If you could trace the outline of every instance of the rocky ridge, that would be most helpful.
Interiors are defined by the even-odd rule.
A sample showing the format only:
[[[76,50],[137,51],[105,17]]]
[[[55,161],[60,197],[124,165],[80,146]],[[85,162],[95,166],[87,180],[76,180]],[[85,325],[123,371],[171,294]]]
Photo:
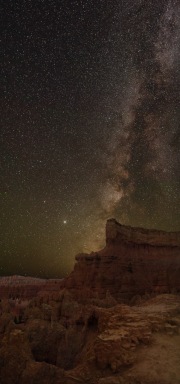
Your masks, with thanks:
[[[12,298],[27,299],[31,299],[36,296],[41,292],[45,292],[51,294],[49,293],[57,292],[61,289],[62,279],[45,279],[37,278],[14,275],[12,276],[0,277],[0,298]]]

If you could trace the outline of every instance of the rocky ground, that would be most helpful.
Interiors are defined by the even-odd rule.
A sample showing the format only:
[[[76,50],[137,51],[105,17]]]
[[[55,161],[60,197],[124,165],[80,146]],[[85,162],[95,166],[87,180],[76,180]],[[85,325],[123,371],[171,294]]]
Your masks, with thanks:
[[[164,294],[153,298],[138,300],[138,304],[131,306],[117,303],[110,295],[96,303],[90,301],[83,304],[77,301],[68,290],[62,290],[57,298],[48,302],[41,297],[30,301],[24,312],[24,317],[20,322],[16,321],[6,305],[7,312],[2,313],[0,319],[0,383],[5,384],[73,384],[77,383],[100,384],[180,384],[180,295]]]

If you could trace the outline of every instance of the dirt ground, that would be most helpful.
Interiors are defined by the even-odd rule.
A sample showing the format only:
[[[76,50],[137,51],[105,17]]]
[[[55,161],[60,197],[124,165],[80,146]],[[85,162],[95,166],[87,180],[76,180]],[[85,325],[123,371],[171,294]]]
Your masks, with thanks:
[[[169,320],[164,331],[154,332],[151,343],[148,345],[141,346],[137,352],[137,361],[127,373],[127,377],[136,377],[140,383],[145,384],[180,384],[180,315],[179,311],[175,313],[170,312],[174,312],[173,307],[173,296],[171,301],[171,297],[167,296],[167,301],[165,300],[166,296],[164,296],[161,303],[160,297],[156,299],[152,300],[139,310],[152,314],[152,316],[156,314],[161,314],[169,312]],[[178,326],[173,326],[174,322],[171,322],[171,315]]]
[[[180,335],[174,336],[162,334],[156,334],[153,338],[153,342],[151,346],[144,346],[139,350],[137,358],[137,363],[135,363],[132,369],[130,369],[127,376],[130,377],[134,377],[138,378],[141,382],[157,384],[180,384]]]

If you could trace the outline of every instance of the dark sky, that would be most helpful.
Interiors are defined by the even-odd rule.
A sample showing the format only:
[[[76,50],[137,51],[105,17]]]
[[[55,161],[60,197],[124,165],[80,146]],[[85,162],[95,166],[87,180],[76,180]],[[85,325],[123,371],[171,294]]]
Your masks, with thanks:
[[[1,169],[1,216],[0,275],[25,274],[43,277],[61,277],[72,269],[76,252],[96,250],[104,245],[106,219],[114,217],[123,224],[174,231],[180,230],[180,144],[179,140],[180,32],[180,5],[178,0],[68,0],[37,0],[1,1],[1,83],[1,149],[0,153]]]

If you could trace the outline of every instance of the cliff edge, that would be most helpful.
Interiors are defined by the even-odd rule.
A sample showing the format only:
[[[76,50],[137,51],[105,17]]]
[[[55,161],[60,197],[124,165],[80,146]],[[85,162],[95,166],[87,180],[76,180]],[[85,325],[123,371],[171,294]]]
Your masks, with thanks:
[[[155,246],[164,246],[171,247],[176,246],[180,247],[180,232],[168,232],[157,230],[138,228],[127,226],[122,225],[114,219],[108,219],[106,226],[106,245],[115,242],[119,242],[142,244],[150,245]]]

